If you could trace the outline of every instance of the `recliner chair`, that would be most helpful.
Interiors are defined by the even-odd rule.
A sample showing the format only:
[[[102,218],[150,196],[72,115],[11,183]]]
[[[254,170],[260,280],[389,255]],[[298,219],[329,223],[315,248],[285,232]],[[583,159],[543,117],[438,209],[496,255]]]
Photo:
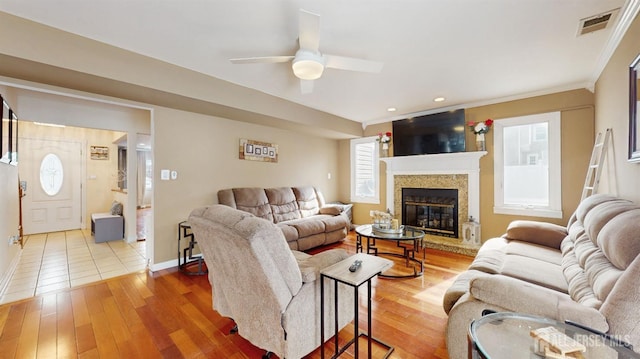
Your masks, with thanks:
[[[245,212],[221,205],[213,205],[193,210],[189,217],[193,232],[202,252],[209,271],[209,280],[212,286],[213,306],[221,315],[232,318],[236,324],[238,333],[253,344],[267,351],[266,357],[273,352],[281,358],[301,358],[320,346],[320,270],[349,257],[344,250],[334,249],[312,255],[290,249],[281,230],[275,224]],[[340,284],[338,288],[339,302],[339,330],[353,320],[353,290]],[[334,314],[334,286],[327,282],[325,286],[325,336],[327,340],[335,334],[333,322]]]

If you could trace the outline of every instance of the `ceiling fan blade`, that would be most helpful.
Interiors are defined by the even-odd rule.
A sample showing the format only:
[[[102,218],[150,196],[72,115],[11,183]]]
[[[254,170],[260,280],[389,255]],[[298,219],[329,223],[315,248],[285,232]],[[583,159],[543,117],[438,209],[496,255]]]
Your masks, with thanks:
[[[302,9],[300,10],[299,27],[299,42],[300,48],[309,50],[317,52],[319,48],[320,15],[315,14]]]
[[[300,83],[301,93],[303,94],[307,94],[312,93],[314,86],[314,80],[302,80],[301,78]]]
[[[324,54],[325,60],[325,67],[330,68],[353,71],[365,72],[374,73],[378,73],[382,70],[384,63],[380,62],[348,57],[339,56],[335,55],[328,55]]]
[[[230,59],[229,61],[234,64],[240,64],[263,63],[279,63],[291,61],[295,56],[268,56],[266,57],[260,57],[238,58]]]

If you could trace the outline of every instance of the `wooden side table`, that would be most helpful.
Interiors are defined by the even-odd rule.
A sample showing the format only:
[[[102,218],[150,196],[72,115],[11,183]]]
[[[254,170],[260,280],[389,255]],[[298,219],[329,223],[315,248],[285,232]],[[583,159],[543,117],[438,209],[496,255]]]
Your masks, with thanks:
[[[354,358],[358,358],[359,352],[358,338],[366,335],[368,343],[368,358],[371,358],[372,352],[371,344],[372,340],[388,348],[388,350],[384,357],[385,359],[393,352],[394,348],[372,336],[371,323],[371,280],[382,272],[390,268],[394,264],[391,260],[362,253],[358,253],[350,257],[324,269],[320,272],[321,276],[321,316],[320,320],[321,324],[321,358],[324,359],[324,282],[326,278],[334,281],[334,299],[335,303],[334,311],[335,315],[334,322],[335,328],[334,333],[335,351],[332,358],[337,358],[341,354],[352,344],[354,344],[355,352]],[[339,348],[338,341],[338,282],[354,288],[354,338],[341,348]],[[367,313],[368,327],[366,333],[359,333],[358,326],[358,314],[359,310],[358,291],[359,287],[367,282]],[[360,268],[354,272],[350,272],[349,268],[355,260],[362,260]]]

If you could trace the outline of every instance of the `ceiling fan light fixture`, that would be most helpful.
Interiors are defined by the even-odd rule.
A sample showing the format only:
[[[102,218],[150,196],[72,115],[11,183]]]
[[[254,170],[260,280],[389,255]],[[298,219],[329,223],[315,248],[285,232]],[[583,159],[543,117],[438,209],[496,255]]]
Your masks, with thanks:
[[[292,68],[295,76],[304,80],[314,80],[320,78],[324,69],[324,63],[322,55],[301,49],[297,52],[295,57],[292,62]]]

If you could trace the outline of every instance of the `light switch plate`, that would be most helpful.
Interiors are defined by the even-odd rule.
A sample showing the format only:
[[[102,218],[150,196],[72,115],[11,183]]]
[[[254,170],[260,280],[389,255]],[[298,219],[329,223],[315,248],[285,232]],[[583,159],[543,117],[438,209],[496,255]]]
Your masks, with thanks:
[[[169,180],[170,178],[170,170],[166,169],[164,169],[160,171],[160,179],[163,180]]]
[[[171,179],[174,180],[176,180],[178,175],[177,171],[173,170],[172,172],[171,170],[170,176],[171,174]]]

